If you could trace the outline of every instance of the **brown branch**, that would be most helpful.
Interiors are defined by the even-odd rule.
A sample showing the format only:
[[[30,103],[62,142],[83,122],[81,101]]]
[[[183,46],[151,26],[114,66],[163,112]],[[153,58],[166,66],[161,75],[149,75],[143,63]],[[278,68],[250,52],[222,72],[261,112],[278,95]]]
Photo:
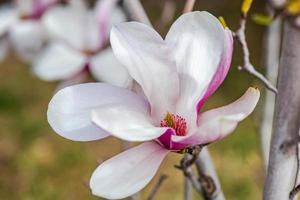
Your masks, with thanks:
[[[149,200],[153,200],[159,189],[163,183],[168,177],[168,176],[164,174],[162,175],[161,175],[158,181],[152,190],[148,198],[146,199]]]
[[[245,35],[246,27],[247,17],[246,15],[242,15],[240,22],[240,24],[238,29],[235,33],[234,31],[233,34],[238,41],[242,48],[243,54],[243,58],[244,62],[243,66],[241,66],[237,67],[241,70],[244,70],[251,74],[257,78],[264,83],[264,84],[267,88],[268,89],[275,93],[277,93],[277,91],[276,87],[274,87],[270,81],[259,72],[257,71],[256,70],[250,60],[250,53],[246,39],[246,33]]]

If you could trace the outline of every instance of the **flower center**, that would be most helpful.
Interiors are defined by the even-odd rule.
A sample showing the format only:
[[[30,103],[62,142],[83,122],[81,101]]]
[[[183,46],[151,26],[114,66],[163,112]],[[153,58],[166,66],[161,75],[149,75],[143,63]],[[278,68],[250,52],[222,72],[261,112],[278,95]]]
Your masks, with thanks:
[[[185,136],[187,131],[187,124],[185,119],[178,115],[170,114],[172,113],[167,112],[164,119],[160,122],[161,127],[169,127],[174,129],[176,133],[177,136]]]

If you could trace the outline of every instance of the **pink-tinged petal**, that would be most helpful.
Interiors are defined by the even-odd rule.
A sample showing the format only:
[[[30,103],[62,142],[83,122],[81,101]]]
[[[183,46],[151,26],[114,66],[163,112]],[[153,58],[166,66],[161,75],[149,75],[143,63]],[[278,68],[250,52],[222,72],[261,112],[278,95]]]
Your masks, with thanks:
[[[1,6],[0,11],[0,36],[2,37],[8,32],[10,27],[15,23],[18,21],[18,17],[16,9],[8,5],[4,5],[6,6]]]
[[[95,7],[95,15],[99,24],[100,31],[101,37],[103,42],[107,41],[111,27],[115,24],[126,21],[126,16],[124,12],[120,9],[119,9],[117,4],[119,0],[98,0],[97,3]]]
[[[172,141],[176,144],[183,144],[190,145],[201,144],[205,144],[217,141],[222,139],[228,135],[233,132],[239,122],[243,120],[251,114],[255,107],[260,97],[260,93],[258,89],[249,88],[245,94],[237,100],[229,105],[207,111],[201,114],[198,119],[198,123],[199,127],[195,130],[191,130],[191,134],[183,137],[173,136]]]
[[[96,18],[93,12],[89,11],[76,9],[70,6],[56,6],[55,8],[51,9],[43,16],[42,21],[46,29],[49,36],[52,40],[66,43],[72,47],[78,50],[83,51],[96,51],[101,43],[100,33],[99,35],[99,29]]]
[[[106,161],[99,166],[94,172],[90,180],[90,187],[94,195],[109,199],[120,199],[125,198],[141,190],[149,183],[156,173],[161,163],[169,151],[163,148],[155,142],[147,142],[140,145],[130,149]]]
[[[30,62],[34,59],[35,59],[38,54],[41,50],[46,40],[46,34],[43,28],[39,22],[37,21],[30,20],[27,20],[23,21],[18,21],[20,22],[14,24],[10,29],[9,35],[12,46],[18,55],[25,61]]]
[[[146,101],[141,97],[134,102],[126,103],[126,104],[122,102],[115,104],[112,103],[105,106],[101,106],[92,112],[92,121],[97,125],[112,135],[119,138],[123,140],[132,141],[147,141],[155,139],[159,137],[165,133],[170,128],[162,127],[157,127],[153,125],[150,115],[150,107],[147,101]]]
[[[178,77],[171,53],[171,49],[166,44],[159,34],[146,25],[135,22],[128,22],[126,23],[121,23],[112,28],[110,38],[113,50],[116,56],[123,65],[127,68],[129,73],[141,86],[151,105],[151,109],[152,114],[155,118],[160,120],[168,110],[170,112],[174,111],[174,105],[177,100],[179,91],[179,84]]]
[[[52,6],[56,4],[59,1],[57,0],[16,0],[16,3],[18,11],[20,16],[29,17],[33,19],[37,19],[41,17],[44,12]]]
[[[114,55],[111,48],[107,48],[91,58],[89,64],[90,62],[90,66],[89,68],[93,76],[99,81],[105,82],[114,85],[122,87],[129,88],[132,84],[132,79],[129,75],[127,70],[117,59]]]
[[[227,27],[225,30],[225,46],[224,51],[222,55],[221,61],[217,70],[206,91],[204,95],[197,105],[197,111],[199,112],[201,108],[205,102],[218,88],[224,80],[230,68],[232,58],[233,48],[233,40],[232,33]]]
[[[42,51],[33,62],[33,72],[40,78],[47,81],[62,80],[70,78],[74,76],[84,69],[87,59],[84,55],[70,48],[65,45],[57,43],[51,44]]]
[[[56,133],[68,139],[78,141],[86,141],[100,139],[109,135],[107,132],[92,123],[91,118],[91,113],[93,109],[110,104],[119,103],[129,104],[137,102],[137,98],[135,94],[128,90],[102,83],[87,83],[68,87],[61,90],[55,94],[49,104],[47,114],[49,123]]]
[[[170,29],[166,37],[166,41],[173,50],[173,56],[176,61],[176,64],[180,79],[180,97],[177,104],[177,113],[189,120],[194,120],[196,113],[196,107],[199,101],[203,96],[219,66],[224,47],[224,37],[225,39],[224,29],[217,18],[207,12],[201,12],[197,11],[184,14],[177,19]]]

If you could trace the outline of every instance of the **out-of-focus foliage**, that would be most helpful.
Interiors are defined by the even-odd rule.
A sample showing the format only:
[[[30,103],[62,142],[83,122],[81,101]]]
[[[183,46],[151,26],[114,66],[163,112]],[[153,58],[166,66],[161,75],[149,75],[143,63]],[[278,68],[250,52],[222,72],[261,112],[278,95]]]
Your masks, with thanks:
[[[290,0],[287,6],[286,7],[286,12],[289,14],[294,15],[298,15],[300,12],[300,1],[298,0]]]
[[[241,7],[241,11],[243,14],[247,14],[249,11],[251,7],[253,0],[243,0],[242,6]]]
[[[268,26],[269,25],[272,23],[273,19],[272,17],[267,15],[261,14],[255,14],[251,16],[251,19],[256,23],[260,25]]]
[[[118,153],[121,149],[120,141],[112,138],[99,141],[84,143],[70,141],[56,135],[49,126],[46,119],[47,104],[52,96],[56,85],[40,81],[31,74],[29,67],[22,64],[12,55],[6,62],[0,64],[0,199],[11,200],[63,200],[70,199],[75,200],[100,199],[92,196],[87,185],[91,174],[96,167],[98,163]],[[263,185],[264,169],[261,162],[259,139],[257,132],[257,124],[252,115],[239,126],[233,135],[220,142],[210,146],[211,151],[218,171],[225,194],[229,200],[248,200],[261,199]],[[205,109],[224,105],[239,97],[250,85],[259,86],[252,76],[237,70],[237,66],[242,62],[240,51],[237,47],[231,70],[223,85],[209,101]],[[159,177],[159,173],[165,173],[169,177],[160,189],[160,191],[156,197],[160,200],[167,199],[182,200],[182,174],[172,166],[180,160],[180,155],[171,154],[164,162],[157,176],[141,194],[142,199],[146,199],[147,195]],[[199,0],[196,5],[195,10],[207,10],[218,16],[224,16],[229,27],[233,29],[237,27],[240,15],[241,1],[223,0]],[[252,59],[255,66],[260,66],[263,27],[249,21],[247,34],[252,55]],[[153,23],[159,19],[164,1],[154,0],[150,1],[142,0]],[[254,1],[253,12],[264,12],[264,1]],[[176,16],[179,16],[183,6],[184,0],[174,0],[178,6]],[[158,29],[164,35],[169,26]],[[201,199],[196,193],[194,199]],[[264,71],[263,67],[257,70]]]

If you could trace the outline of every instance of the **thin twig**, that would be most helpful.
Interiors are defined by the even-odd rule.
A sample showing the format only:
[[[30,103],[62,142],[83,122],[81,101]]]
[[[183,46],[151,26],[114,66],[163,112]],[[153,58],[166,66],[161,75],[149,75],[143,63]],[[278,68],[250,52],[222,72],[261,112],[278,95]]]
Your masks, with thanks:
[[[191,12],[193,10],[196,0],[186,0],[186,3],[184,7],[183,13]]]
[[[159,189],[163,183],[168,177],[167,175],[163,174],[162,174],[159,179],[158,181],[152,190],[148,198],[146,199],[149,200],[153,200]]]
[[[246,39],[246,35],[245,33],[246,29],[247,15],[243,14],[241,18],[239,27],[237,31],[235,32],[233,32],[233,34],[238,41],[242,48],[243,54],[243,58],[244,62],[243,66],[239,66],[238,69],[247,71],[247,72],[251,74],[263,82],[267,89],[268,89],[277,94],[277,88],[273,86],[267,78],[259,72],[257,71],[256,70],[250,60],[250,53]]]
[[[240,70],[244,70],[248,72],[263,82],[266,87],[273,92],[277,94],[277,89],[270,83],[268,79],[263,76],[260,72],[256,71],[256,70],[250,61],[250,55],[248,46],[246,40],[245,31],[245,27],[246,21],[247,20],[243,19],[241,21],[240,27],[236,33],[235,36],[238,40],[241,46],[242,46],[242,50],[244,55],[244,65],[237,68]]]

